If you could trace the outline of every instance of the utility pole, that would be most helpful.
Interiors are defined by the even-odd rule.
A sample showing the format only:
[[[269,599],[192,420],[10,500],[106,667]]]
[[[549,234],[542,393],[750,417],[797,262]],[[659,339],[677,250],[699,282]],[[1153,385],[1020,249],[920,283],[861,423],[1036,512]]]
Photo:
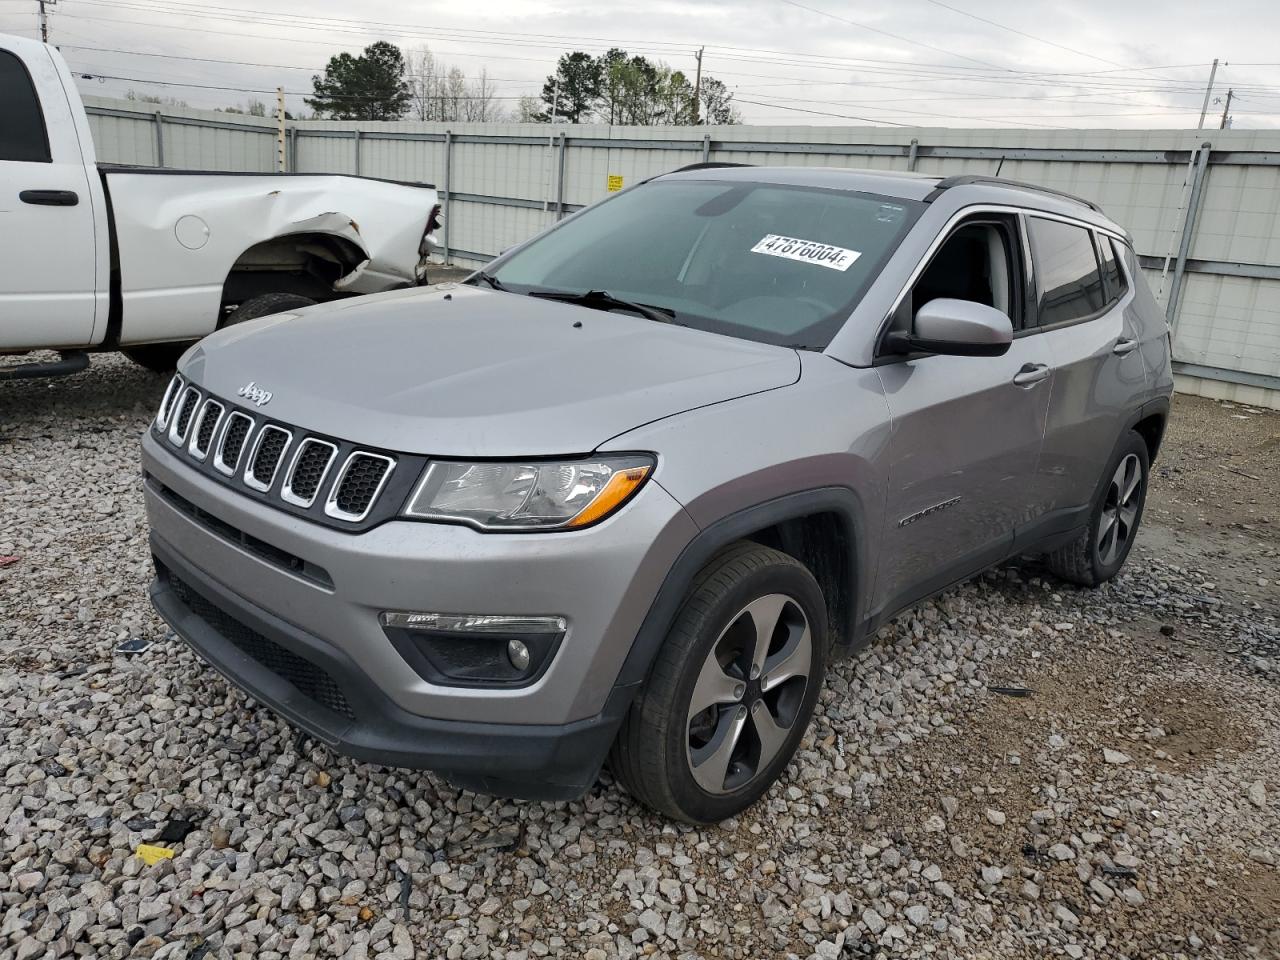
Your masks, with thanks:
[[[51,6],[56,5],[56,0],[38,0],[40,29],[42,42],[48,45],[48,21],[46,5]]]
[[[1213,62],[1197,129],[1203,129],[1205,119],[1211,96],[1217,69],[1219,65],[1219,59],[1215,58]]]
[[[552,167],[554,162],[555,140],[554,127],[557,118],[559,83],[559,75],[557,74],[554,81],[552,105],[549,124],[548,150],[546,168],[546,175],[544,197],[544,212],[550,211],[550,197],[552,181]]]
[[[286,140],[285,101],[283,88],[277,86],[277,172],[286,172]]]
[[[694,125],[700,124],[700,100],[701,80],[702,64],[703,54],[705,47],[700,47],[696,55],[697,66],[696,68],[695,95],[693,105],[693,121]]]
[[[1219,129],[1226,129],[1230,120],[1229,113],[1234,93],[1233,89],[1229,88],[1226,98]]]

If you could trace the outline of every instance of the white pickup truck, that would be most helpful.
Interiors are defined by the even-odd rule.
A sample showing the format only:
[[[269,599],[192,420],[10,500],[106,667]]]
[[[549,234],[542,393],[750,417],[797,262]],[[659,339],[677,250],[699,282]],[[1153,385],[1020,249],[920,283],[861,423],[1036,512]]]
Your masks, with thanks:
[[[313,302],[425,283],[425,262],[441,223],[438,196],[433,187],[335,175],[215,173],[97,165],[88,119],[66,63],[55,49],[32,40],[0,34],[0,380],[71,373],[88,366],[88,351],[119,350],[152,369],[170,368],[187,345],[222,326]],[[21,362],[1,358],[40,350],[58,350],[59,359]]]

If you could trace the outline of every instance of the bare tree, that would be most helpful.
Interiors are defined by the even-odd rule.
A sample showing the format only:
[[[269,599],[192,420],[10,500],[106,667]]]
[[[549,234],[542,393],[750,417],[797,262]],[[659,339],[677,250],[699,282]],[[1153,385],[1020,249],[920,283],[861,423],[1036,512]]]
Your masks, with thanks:
[[[502,118],[502,110],[495,101],[496,86],[487,76],[487,68],[482,68],[478,77],[467,86],[467,98],[463,103],[462,120],[478,122],[496,121]]]
[[[435,56],[425,45],[410,53],[409,62],[409,79],[412,95],[411,113],[415,118],[426,121],[442,120],[439,88],[441,67]]]
[[[532,95],[520,96],[516,106],[513,119],[518,122],[526,123],[537,122],[543,122],[548,118],[543,109],[543,104],[540,98]]]

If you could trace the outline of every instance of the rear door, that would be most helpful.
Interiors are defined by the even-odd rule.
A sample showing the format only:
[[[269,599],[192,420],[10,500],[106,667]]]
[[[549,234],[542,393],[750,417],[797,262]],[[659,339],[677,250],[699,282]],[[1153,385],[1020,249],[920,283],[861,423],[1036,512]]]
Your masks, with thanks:
[[[878,365],[892,420],[890,463],[883,549],[876,589],[876,613],[891,612],[1009,555],[1016,528],[1043,508],[1036,472],[1052,384],[1051,358],[1043,337],[1021,335],[1029,290],[1028,261],[1015,212],[976,213],[953,227],[894,314],[899,328],[925,302],[940,297],[974,300],[1009,313],[1016,334],[1008,353],[998,357],[929,356]]]
[[[63,79],[48,48],[31,41],[0,39],[0,348],[75,347],[91,343],[100,300],[97,296],[99,254],[95,237],[94,199],[79,140],[79,126],[63,86]]]
[[[1086,523],[1093,495],[1126,420],[1143,396],[1145,373],[1136,333],[1129,328],[1124,309],[1133,298],[1133,286],[1121,261],[1116,240],[1081,223],[1029,213],[1026,223],[1035,265],[1037,298],[1036,321],[1039,336],[1048,346],[1054,370],[1053,386],[1039,471],[1050,496],[1050,510],[1037,529],[1026,531],[1030,538],[1069,530]]]

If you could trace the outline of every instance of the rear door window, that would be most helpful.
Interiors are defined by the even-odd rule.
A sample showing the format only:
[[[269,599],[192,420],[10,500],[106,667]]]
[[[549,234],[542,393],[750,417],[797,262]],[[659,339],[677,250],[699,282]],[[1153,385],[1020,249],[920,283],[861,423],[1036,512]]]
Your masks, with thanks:
[[[1089,318],[1102,310],[1105,304],[1103,280],[1091,230],[1073,224],[1032,216],[1027,221],[1038,281],[1038,324],[1044,326]]]
[[[51,155],[41,108],[30,75],[21,60],[11,52],[0,49],[0,161],[51,162]]]

